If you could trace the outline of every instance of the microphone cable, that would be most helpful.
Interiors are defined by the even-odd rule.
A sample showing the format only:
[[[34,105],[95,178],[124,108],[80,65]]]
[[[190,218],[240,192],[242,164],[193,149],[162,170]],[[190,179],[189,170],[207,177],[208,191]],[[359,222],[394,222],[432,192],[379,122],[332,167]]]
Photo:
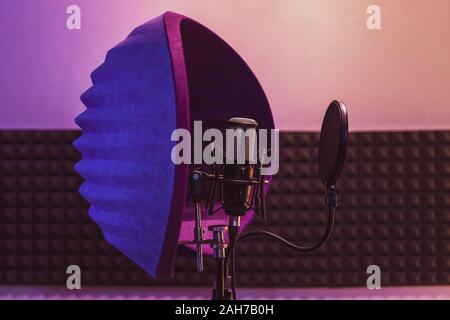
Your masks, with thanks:
[[[336,206],[328,206],[328,220],[326,228],[323,237],[317,242],[311,245],[307,246],[301,246],[289,241],[286,239],[274,233],[264,230],[260,230],[250,231],[244,234],[237,238],[237,240],[232,243],[230,247],[231,250],[228,253],[226,259],[228,264],[228,255],[231,255],[231,265],[230,269],[231,277],[231,281],[233,300],[236,300],[236,290],[235,261],[237,245],[241,242],[252,237],[266,237],[275,240],[284,245],[290,249],[302,253],[309,253],[318,249],[328,240],[331,235],[332,230],[334,225],[335,217],[335,212]]]

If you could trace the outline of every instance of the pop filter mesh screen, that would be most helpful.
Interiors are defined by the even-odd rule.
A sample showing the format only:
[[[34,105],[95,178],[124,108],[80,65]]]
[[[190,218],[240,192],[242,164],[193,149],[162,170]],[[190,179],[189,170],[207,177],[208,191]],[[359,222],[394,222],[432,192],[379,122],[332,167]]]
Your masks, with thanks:
[[[346,123],[346,116],[338,102],[333,102],[327,110],[322,125],[319,146],[319,172],[323,183],[332,184],[338,179],[345,159],[345,153],[347,141],[347,135],[346,131],[348,127]]]

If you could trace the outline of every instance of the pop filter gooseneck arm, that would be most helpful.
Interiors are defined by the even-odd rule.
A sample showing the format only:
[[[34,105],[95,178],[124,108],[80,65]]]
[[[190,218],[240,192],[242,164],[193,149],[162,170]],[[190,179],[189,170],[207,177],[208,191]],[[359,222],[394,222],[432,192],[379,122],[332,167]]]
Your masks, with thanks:
[[[234,246],[230,248],[229,254],[231,254],[231,266],[232,294],[235,300],[236,298],[236,290],[235,267],[235,258],[237,245],[243,241],[250,238],[255,237],[265,237],[270,239],[275,240],[284,245],[290,249],[302,253],[309,253],[314,251],[320,248],[329,238],[333,229],[335,217],[335,212],[336,206],[328,206],[328,215],[327,225],[323,236],[320,240],[313,244],[307,246],[303,246],[295,244],[280,236],[274,233],[264,230],[257,230],[248,232],[240,236],[237,240]],[[338,196],[335,194],[336,198]]]

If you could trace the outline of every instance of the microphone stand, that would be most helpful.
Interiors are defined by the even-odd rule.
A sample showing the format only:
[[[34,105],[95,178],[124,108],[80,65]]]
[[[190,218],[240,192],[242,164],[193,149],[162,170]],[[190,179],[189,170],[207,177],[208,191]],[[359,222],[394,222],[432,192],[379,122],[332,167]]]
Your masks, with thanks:
[[[329,214],[328,222],[323,237],[316,243],[306,246],[300,246],[289,241],[276,234],[263,230],[248,231],[239,237],[240,217],[238,216],[229,215],[229,226],[225,225],[211,225],[208,229],[212,234],[212,239],[203,239],[204,229],[202,226],[200,199],[202,192],[202,178],[205,177],[212,181],[212,185],[210,189],[216,189],[219,181],[223,182],[225,180],[229,183],[234,183],[240,185],[248,185],[259,189],[259,201],[258,209],[262,211],[262,217],[267,218],[263,187],[268,182],[261,177],[259,180],[253,179],[248,181],[232,179],[226,179],[216,174],[212,175],[196,170],[191,173],[190,184],[191,195],[194,201],[195,211],[194,241],[181,241],[179,244],[196,246],[196,264],[198,273],[203,271],[203,251],[202,246],[208,243],[213,250],[213,256],[216,263],[215,282],[215,286],[212,291],[212,300],[236,300],[235,277],[235,255],[237,244],[251,237],[266,237],[277,241],[291,249],[303,253],[308,253],[319,249],[330,237],[334,222],[334,216],[335,210],[338,205],[338,199],[335,184],[327,186],[327,192],[325,201]],[[230,278],[228,271],[228,263],[231,258],[231,285],[232,293],[226,286],[226,280]],[[214,195],[208,200],[207,205],[210,215],[214,213],[213,206],[210,201],[214,198]],[[230,243],[226,241],[224,233],[228,231]]]
[[[196,203],[196,226],[194,229],[196,239],[192,241],[180,241],[179,245],[187,245],[192,244],[196,245],[196,265],[198,273],[203,271],[203,254],[202,245],[209,244],[213,251],[213,256],[216,262],[215,281],[215,287],[212,291],[212,300],[232,300],[231,293],[225,284],[227,279],[229,278],[226,266],[226,251],[228,247],[228,244],[225,239],[225,233],[228,229],[228,226],[224,225],[212,225],[207,229],[212,232],[213,236],[212,239],[203,239],[203,234],[204,230],[201,226],[201,213],[199,203]]]
[[[216,263],[216,277],[215,288],[213,289],[212,300],[231,300],[231,295],[228,288],[225,287],[226,271],[225,259],[226,257],[226,250],[228,246],[227,242],[225,241],[224,232],[228,230],[228,227],[225,225],[212,225],[208,229],[213,232],[213,240],[211,246],[213,249],[213,255],[215,259]]]
[[[336,190],[336,182],[342,169],[345,159],[348,137],[348,117],[344,103],[333,101],[328,108],[322,126],[319,151],[319,168],[320,176],[327,189],[325,204],[328,209],[328,222],[324,233],[321,239],[315,243],[304,246],[293,243],[277,234],[264,230],[255,230],[239,235],[240,217],[252,210],[263,219],[267,221],[267,213],[264,188],[270,182],[265,180],[262,172],[263,162],[256,162],[259,168],[251,167],[224,167],[223,174],[219,173],[217,163],[213,162],[212,175],[195,169],[191,174],[190,189],[195,205],[195,218],[194,239],[186,244],[195,244],[197,249],[197,268],[199,272],[203,271],[203,258],[202,245],[207,243],[211,246],[216,263],[216,281],[212,299],[217,300],[236,300],[235,258],[237,245],[241,242],[252,237],[264,237],[275,240],[291,249],[301,253],[307,253],[317,250],[329,239],[334,225],[335,211],[338,206],[338,198]],[[229,217],[229,226],[223,225],[213,225],[208,228],[213,234],[213,238],[209,240],[203,240],[204,230],[201,223],[200,197],[202,193],[201,182],[203,176],[210,181],[210,185],[206,202],[206,207],[210,216],[222,208]],[[255,120],[241,118],[233,118],[228,121],[231,128],[245,129],[258,127]],[[225,281],[228,276],[228,269],[230,260],[231,287],[232,295],[225,286]],[[338,160],[334,163],[330,162],[333,158],[327,152],[321,153],[331,145]],[[215,210],[217,189],[219,189],[220,208]],[[228,231],[230,248],[223,234]],[[224,183],[227,187],[226,196],[224,196]],[[230,191],[230,184],[237,188]]]
[[[213,250],[213,254],[216,264],[215,288],[212,291],[212,300],[232,300],[232,297],[228,288],[226,288],[225,283],[228,276],[226,265],[226,256],[228,245],[225,239],[225,232],[228,231],[228,226],[224,225],[212,225],[207,229],[212,232],[212,239],[204,239],[204,229],[202,226],[200,199],[202,191],[202,172],[193,171],[190,178],[191,194],[194,201],[195,213],[194,241],[182,241],[178,244],[188,245],[193,243],[196,247],[196,267],[198,272],[202,272],[204,269],[202,245],[209,244]]]

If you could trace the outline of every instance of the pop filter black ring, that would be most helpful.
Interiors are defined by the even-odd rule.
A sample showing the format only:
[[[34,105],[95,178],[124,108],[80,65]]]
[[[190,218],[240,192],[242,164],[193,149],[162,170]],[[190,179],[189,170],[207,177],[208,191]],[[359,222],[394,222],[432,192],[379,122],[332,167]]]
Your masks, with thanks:
[[[334,100],[330,104],[325,114],[321,130],[319,146],[319,171],[322,182],[329,188],[334,188],[336,183],[340,176],[345,160],[347,151],[348,139],[348,113],[344,103]],[[334,136],[330,137],[330,132],[333,132],[338,130],[338,140],[329,141],[336,138]],[[333,155],[332,159],[327,158],[333,148],[337,148],[337,152]],[[330,164],[334,159],[334,163]],[[337,112],[338,117],[335,116]]]

